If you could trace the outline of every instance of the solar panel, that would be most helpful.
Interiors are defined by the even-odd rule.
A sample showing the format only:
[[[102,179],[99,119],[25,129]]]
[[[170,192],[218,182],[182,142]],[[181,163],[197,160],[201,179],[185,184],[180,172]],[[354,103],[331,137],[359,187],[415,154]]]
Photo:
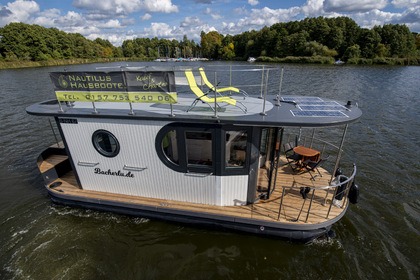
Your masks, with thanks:
[[[338,105],[342,106],[340,104],[335,101],[312,101],[308,102],[306,101],[302,101],[297,103],[300,105],[325,105],[327,106]]]
[[[341,111],[335,110],[322,111],[310,110],[303,111],[301,110],[291,110],[291,114],[292,112],[293,116],[302,117],[348,117],[346,114]]]
[[[298,96],[297,97],[291,96],[288,96],[280,98],[284,101],[294,102],[298,103],[303,102],[310,102],[323,101],[322,99],[318,97],[314,97]]]
[[[349,117],[344,113],[347,109],[347,108],[335,101],[325,101],[321,98],[317,97],[301,96],[286,96],[281,98],[283,101],[296,103],[296,110],[289,111],[296,117]]]
[[[299,104],[297,107],[304,111],[324,111],[339,110],[343,110],[346,108],[338,104],[332,105],[303,105]]]

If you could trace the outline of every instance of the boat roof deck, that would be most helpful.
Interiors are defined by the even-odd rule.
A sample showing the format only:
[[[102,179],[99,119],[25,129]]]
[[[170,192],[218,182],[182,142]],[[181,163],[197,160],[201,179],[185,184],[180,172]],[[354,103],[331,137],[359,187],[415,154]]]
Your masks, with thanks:
[[[61,112],[57,100],[52,100],[34,104],[26,109],[29,114],[47,116],[53,116],[65,118],[72,117],[105,118],[158,120],[192,122],[218,123],[222,122],[227,124],[244,125],[279,126],[313,127],[331,126],[349,123],[354,121],[360,117],[362,113],[357,106],[349,107],[342,103],[330,99],[314,97],[290,96],[282,96],[282,102],[275,101],[275,96],[268,96],[266,100],[253,96],[244,97],[238,94],[230,96],[248,108],[246,114],[238,107],[222,103],[218,104],[220,107],[216,114],[208,105],[200,101],[192,110],[187,111],[196,97],[191,93],[179,93],[176,104],[172,104],[172,112],[170,104],[148,103],[130,103],[132,107],[132,115],[128,103],[95,102],[96,114],[91,102],[74,102],[71,107],[63,103]]]
[[[87,199],[100,202],[102,204],[106,204],[110,202],[116,202],[151,207],[162,212],[166,210],[174,211],[187,212],[191,214],[198,214],[215,215],[224,219],[231,219],[237,221],[241,219],[251,220],[258,224],[258,222],[263,223],[286,224],[289,226],[298,225],[300,226],[305,225],[310,226],[328,222],[332,220],[337,220],[343,215],[346,210],[348,201],[345,199],[343,207],[332,206],[329,213],[331,201],[333,197],[333,190],[328,191],[324,190],[316,190],[313,195],[312,204],[310,201],[312,193],[308,193],[308,198],[304,199],[300,193],[300,188],[305,186],[318,187],[328,186],[331,175],[325,169],[319,168],[322,175],[315,178],[317,179],[312,181],[309,173],[295,173],[289,166],[281,163],[282,167],[279,167],[277,176],[276,187],[272,194],[268,200],[260,200],[253,204],[241,206],[215,206],[168,200],[117,194],[84,190],[79,189],[73,172],[68,173],[53,182],[50,186],[57,181],[63,184],[54,187],[50,187],[50,191],[55,192],[59,195],[64,195],[69,197]],[[266,169],[261,167],[258,185],[267,185]],[[281,211],[279,215],[280,205],[282,201]],[[310,208],[310,215],[307,214]]]

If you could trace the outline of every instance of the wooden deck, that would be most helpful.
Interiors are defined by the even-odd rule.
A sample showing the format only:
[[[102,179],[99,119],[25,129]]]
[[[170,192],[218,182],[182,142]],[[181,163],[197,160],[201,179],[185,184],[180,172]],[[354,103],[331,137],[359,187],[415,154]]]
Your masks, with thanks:
[[[68,159],[68,156],[64,155],[55,155],[50,157],[49,157],[41,162],[40,161],[39,168],[40,172],[43,173],[54,167],[60,163],[63,162]]]
[[[325,222],[339,216],[346,208],[348,200],[343,200],[346,204],[341,208],[333,205],[327,219],[327,213],[328,213],[333,195],[333,191],[317,190],[313,193],[309,192],[307,198],[303,199],[299,189],[302,187],[319,187],[328,186],[331,175],[326,170],[319,168],[323,177],[317,176],[315,182],[308,173],[297,173],[293,172],[290,166],[280,163],[275,188],[269,199],[265,200],[259,200],[253,204],[242,206],[215,206],[160,199],[149,198],[93,191],[83,190],[79,188],[73,172],[69,172],[53,182],[61,182],[61,185],[50,188],[54,192],[71,196],[82,197],[96,200],[107,201],[122,202],[147,206],[209,214],[232,217],[247,218],[255,220],[289,224],[315,224]],[[261,168],[258,183],[259,188],[265,188],[268,183],[267,169]],[[48,160],[48,164],[52,164],[56,161],[60,161],[59,158],[52,160]],[[307,213],[310,206],[310,214]],[[279,216],[280,205],[281,203],[281,210]]]

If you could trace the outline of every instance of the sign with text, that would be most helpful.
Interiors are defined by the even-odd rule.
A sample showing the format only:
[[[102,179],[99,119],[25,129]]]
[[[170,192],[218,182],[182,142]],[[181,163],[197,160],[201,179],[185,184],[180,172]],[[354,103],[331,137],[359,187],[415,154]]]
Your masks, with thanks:
[[[125,74],[127,85],[127,89],[130,102],[145,103],[177,103],[177,98],[175,84],[175,77],[174,72],[170,71],[127,71]]]
[[[154,103],[177,103],[174,72],[170,71],[119,71],[117,72],[51,72],[50,76],[53,83],[58,101],[104,102],[121,102]]]

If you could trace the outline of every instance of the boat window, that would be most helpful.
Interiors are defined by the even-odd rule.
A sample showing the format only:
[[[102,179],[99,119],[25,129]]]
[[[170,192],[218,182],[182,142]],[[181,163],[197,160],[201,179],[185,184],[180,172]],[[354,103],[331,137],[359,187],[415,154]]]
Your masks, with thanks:
[[[212,139],[212,132],[192,131],[186,131],[185,134],[186,141],[187,161],[188,165],[212,166],[213,162]]]
[[[104,130],[98,130],[93,133],[92,138],[93,145],[96,150],[102,155],[106,157],[114,157],[119,154],[120,147],[119,143],[117,139],[111,132]]]
[[[226,139],[226,144],[225,142],[226,147],[225,152],[226,150],[226,166],[229,168],[241,168],[245,166],[246,159],[247,137],[247,132],[243,130],[239,131],[227,131],[225,139]]]
[[[251,149],[252,131],[250,128],[228,125],[223,126],[217,125],[172,123],[165,126],[157,133],[155,141],[155,147],[157,155],[162,162],[169,168],[177,172],[186,173],[203,173],[221,176],[248,175],[250,163],[250,154],[253,150]],[[258,158],[255,155],[254,160]]]
[[[177,140],[176,135],[176,130],[171,130],[165,134],[162,140],[162,148],[163,152],[169,161],[170,160],[172,163],[179,164]]]

